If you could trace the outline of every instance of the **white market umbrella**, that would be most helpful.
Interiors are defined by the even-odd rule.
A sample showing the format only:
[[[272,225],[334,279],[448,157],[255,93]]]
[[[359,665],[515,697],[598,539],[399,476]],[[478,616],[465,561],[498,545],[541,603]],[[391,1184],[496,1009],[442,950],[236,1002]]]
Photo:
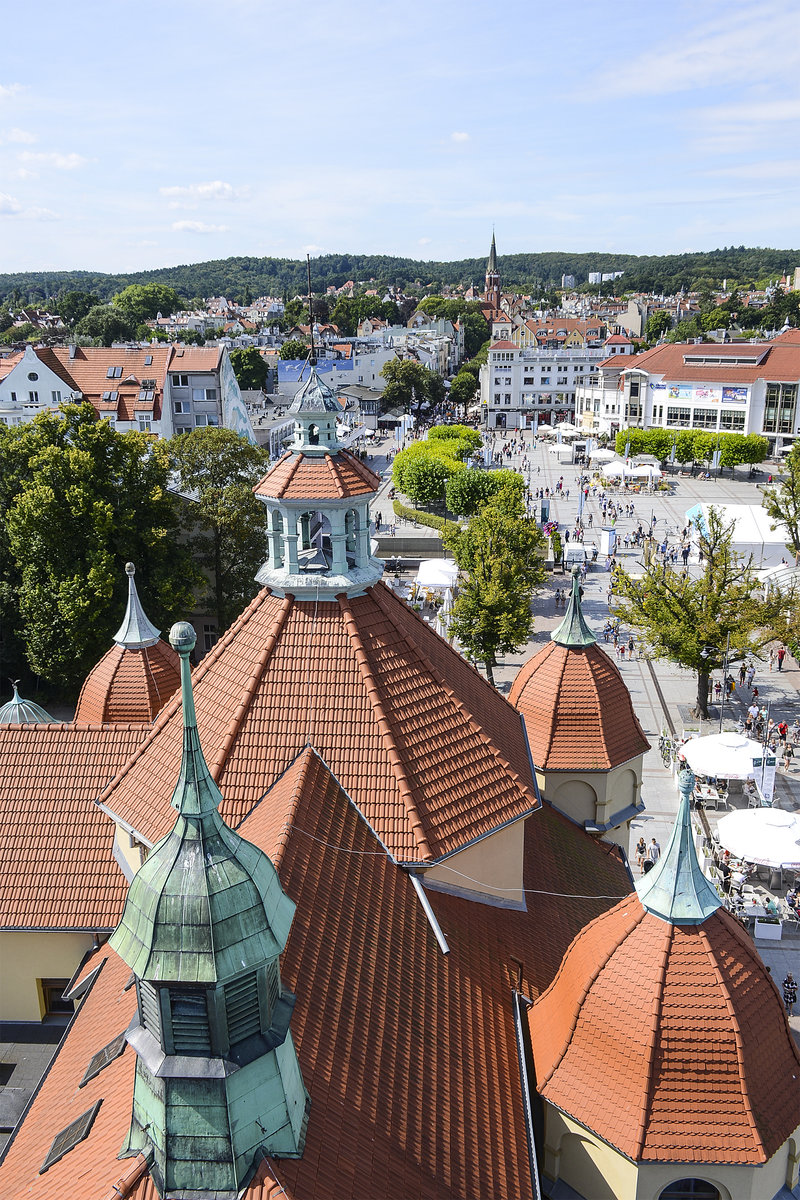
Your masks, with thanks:
[[[444,589],[452,587],[455,583],[458,573],[458,567],[454,562],[436,559],[420,561],[416,582],[421,588]]]
[[[563,421],[556,424],[555,428],[563,433],[564,432],[578,432],[577,427],[569,421]]]
[[[736,857],[758,865],[779,868],[800,869],[800,814],[770,808],[737,810],[721,818],[717,827],[721,844]]]
[[[447,640],[447,623],[443,618],[441,610],[438,610],[434,626],[435,632],[444,639]]]
[[[603,470],[603,474],[608,477],[620,477],[631,472],[630,470],[622,460],[615,460],[604,465]]]
[[[726,732],[691,739],[681,747],[680,752],[695,774],[733,779],[745,779],[755,776],[754,760],[762,761],[764,752],[761,744],[736,733]]]
[[[554,433],[553,427],[548,424],[539,424],[536,431],[537,435],[548,436]]]
[[[453,610],[454,604],[452,589],[449,587],[445,590],[441,612],[445,617],[449,617]]]
[[[635,478],[643,478],[654,479],[661,478],[662,473],[660,469],[656,466],[648,464],[644,464],[634,467],[630,473]]]
[[[608,449],[599,448],[591,451],[590,456],[589,454],[590,461],[604,463],[611,462],[617,459],[616,452]]]

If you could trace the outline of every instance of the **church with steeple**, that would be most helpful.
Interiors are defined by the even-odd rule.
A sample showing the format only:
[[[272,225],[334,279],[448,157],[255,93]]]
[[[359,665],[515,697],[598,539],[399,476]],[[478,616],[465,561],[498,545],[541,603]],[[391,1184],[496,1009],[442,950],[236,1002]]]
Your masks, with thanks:
[[[30,780],[53,731],[60,731],[51,760],[69,780],[70,764],[101,753],[108,737],[132,739],[72,806],[78,841],[55,872],[27,892],[27,921],[53,907],[57,880],[69,873],[69,894],[57,894],[92,938],[64,991],[75,1017],[0,1161],[3,1200],[783,1200],[799,1185],[800,1066],[774,982],[699,870],[684,778],[682,806],[661,865],[635,888],[621,847],[609,835],[639,803],[635,760],[647,746],[619,697],[617,742],[602,700],[618,686],[583,616],[578,580],[562,625],[521,678],[514,706],[385,585],[370,548],[368,514],[379,480],[337,441],[332,397],[313,369],[293,403],[294,441],[255,489],[270,516],[260,592],[191,674],[194,630],[179,623],[170,634],[180,687],[141,724],[0,726],[0,758],[17,764],[17,852],[24,846],[24,813],[50,821],[54,833],[56,772]],[[97,674],[114,703],[114,680],[149,660],[159,634],[138,614],[130,571],[129,610],[109,657],[113,670]],[[570,754],[587,792],[565,793]],[[76,761],[68,740],[89,733]],[[577,758],[579,725],[591,749]]]

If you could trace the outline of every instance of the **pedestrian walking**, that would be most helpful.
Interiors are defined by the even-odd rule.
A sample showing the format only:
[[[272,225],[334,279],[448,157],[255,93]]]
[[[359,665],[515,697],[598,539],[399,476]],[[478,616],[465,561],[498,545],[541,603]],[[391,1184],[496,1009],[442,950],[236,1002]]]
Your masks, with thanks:
[[[778,671],[782,671],[783,664],[786,654],[786,647],[782,644],[778,649],[776,656],[777,662],[777,667]]]
[[[740,686],[743,686],[745,684],[746,674],[746,666],[743,661],[740,667],[739,674],[739,678]]]
[[[787,773],[790,767],[791,761],[794,755],[794,750],[790,742],[787,741],[784,747],[783,753],[784,769]]]
[[[775,651],[773,647],[770,647],[769,651],[768,660],[768,668],[771,673],[775,662]]]
[[[636,860],[639,867],[640,874],[642,874],[644,870],[644,864],[647,859],[647,845],[643,836],[640,836],[635,848]]]
[[[755,668],[753,664],[749,663],[747,667],[746,681],[746,685],[748,689],[752,689],[755,672]]]
[[[655,837],[653,837],[647,851],[647,855],[650,862],[655,865],[660,857],[661,851],[660,845],[657,841]]]
[[[797,999],[797,985],[791,972],[788,972],[783,982],[783,998],[786,1011],[788,1015],[792,1015],[793,1006]]]

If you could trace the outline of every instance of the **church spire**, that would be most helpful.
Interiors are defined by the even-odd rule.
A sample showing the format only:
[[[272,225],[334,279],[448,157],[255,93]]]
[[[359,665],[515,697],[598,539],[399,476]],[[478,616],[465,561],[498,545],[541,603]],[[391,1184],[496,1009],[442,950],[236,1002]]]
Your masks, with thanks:
[[[585,648],[596,643],[597,638],[587,624],[582,613],[581,599],[582,591],[580,583],[580,572],[578,568],[574,568],[572,574],[572,585],[571,592],[564,617],[559,625],[551,634],[551,640],[560,645],[573,648]]]
[[[489,257],[487,265],[487,274],[495,274],[498,272],[496,246],[494,228],[493,231]]]
[[[127,562],[125,568],[129,581],[127,609],[122,623],[113,640],[119,645],[128,649],[141,649],[155,645],[159,639],[160,631],[153,626],[146,616],[141,605],[134,580],[136,566],[131,562]]]
[[[697,858],[691,824],[690,799],[695,781],[692,771],[685,767],[677,776],[681,797],[677,816],[668,845],[652,870],[636,883],[636,889],[642,904],[647,911],[674,925],[693,925],[703,923],[722,903],[719,895],[703,873]]]

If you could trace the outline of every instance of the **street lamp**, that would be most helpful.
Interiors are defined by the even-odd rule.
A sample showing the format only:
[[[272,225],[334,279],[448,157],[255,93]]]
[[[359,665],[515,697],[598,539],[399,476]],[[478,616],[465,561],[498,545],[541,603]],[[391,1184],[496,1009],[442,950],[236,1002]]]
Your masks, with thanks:
[[[719,734],[723,730],[724,708],[725,702],[727,695],[728,667],[730,651],[730,631],[728,631],[726,638],[726,645],[722,663],[722,672],[723,676],[722,685],[722,693],[720,705],[719,726]],[[706,664],[711,656],[716,653],[717,648],[706,644],[700,652],[700,656]]]

